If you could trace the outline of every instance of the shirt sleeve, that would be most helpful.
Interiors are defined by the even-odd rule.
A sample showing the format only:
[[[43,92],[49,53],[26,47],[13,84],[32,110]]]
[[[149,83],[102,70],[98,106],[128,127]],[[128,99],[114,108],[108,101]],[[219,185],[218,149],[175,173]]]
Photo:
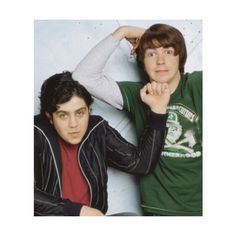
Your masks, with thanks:
[[[109,76],[104,73],[103,72],[104,67],[109,58],[115,50],[119,45],[119,41],[114,39],[112,35],[109,35],[103,40],[94,47],[90,51],[85,57],[77,66],[72,74],[73,78],[78,81],[95,97],[119,109],[123,109],[123,101],[121,93],[119,87],[116,82]]]
[[[121,92],[123,99],[123,109],[127,111],[132,114],[134,114],[137,108],[143,106],[143,102],[141,101],[140,92],[141,88],[143,87],[142,83],[138,82],[122,81],[118,82],[117,82]]]
[[[192,98],[194,102],[197,113],[201,118],[202,116],[202,83],[203,75],[202,71],[196,71],[190,74],[191,78],[188,85],[190,90],[191,90],[192,94]],[[203,118],[199,119],[202,120],[202,119]]]

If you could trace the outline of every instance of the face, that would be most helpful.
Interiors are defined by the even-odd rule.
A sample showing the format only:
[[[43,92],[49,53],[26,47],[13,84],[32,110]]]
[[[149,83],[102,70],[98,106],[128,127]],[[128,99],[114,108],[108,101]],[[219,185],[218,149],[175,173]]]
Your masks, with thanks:
[[[150,81],[154,81],[162,83],[168,83],[170,87],[176,83],[178,83],[180,78],[179,67],[179,55],[174,56],[175,50],[173,47],[163,48],[164,47],[159,47],[157,48],[150,48],[146,49],[144,56],[144,68],[150,79]]]
[[[86,132],[88,127],[89,117],[89,109],[84,100],[81,98],[77,96],[73,96],[70,101],[67,102],[62,104],[58,104],[57,107],[57,111],[52,114],[52,118],[49,114],[46,114],[55,128],[59,136],[66,142],[73,145],[78,144],[80,143]]]

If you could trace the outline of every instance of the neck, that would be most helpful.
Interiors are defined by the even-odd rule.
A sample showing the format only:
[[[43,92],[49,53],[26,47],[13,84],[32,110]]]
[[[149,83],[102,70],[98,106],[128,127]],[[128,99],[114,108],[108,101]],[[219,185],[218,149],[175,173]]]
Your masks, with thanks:
[[[78,148],[79,144],[71,144],[62,139],[59,135],[58,137],[59,141],[60,144],[66,147],[71,149],[75,149]]]

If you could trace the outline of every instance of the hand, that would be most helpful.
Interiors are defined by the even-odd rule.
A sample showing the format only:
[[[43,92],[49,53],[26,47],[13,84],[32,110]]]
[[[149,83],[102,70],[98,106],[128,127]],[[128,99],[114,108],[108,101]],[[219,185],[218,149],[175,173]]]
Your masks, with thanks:
[[[139,45],[140,38],[126,38],[127,41],[133,46],[130,53],[132,56],[134,54]]]
[[[124,38],[131,43],[133,47],[131,51],[131,54],[133,54],[138,46],[139,44],[139,40],[144,33],[146,29],[138,27],[132,26],[121,26],[112,34],[115,39],[120,40],[124,39]]]
[[[104,214],[100,211],[97,209],[89,207],[84,205],[84,207],[83,205],[80,212],[80,216],[104,216]]]
[[[152,81],[152,82],[145,85],[140,91],[141,100],[150,107],[150,108],[153,112],[161,114],[165,114],[167,109],[167,106],[169,102],[170,98],[170,91],[169,87],[167,83],[158,83],[154,81]]]

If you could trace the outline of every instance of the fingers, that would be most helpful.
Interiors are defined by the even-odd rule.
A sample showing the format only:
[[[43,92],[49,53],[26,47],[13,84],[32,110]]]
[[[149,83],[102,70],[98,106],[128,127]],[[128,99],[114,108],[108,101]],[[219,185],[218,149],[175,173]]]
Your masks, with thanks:
[[[161,96],[165,94],[170,95],[170,92],[169,87],[167,83],[158,83],[154,81],[150,82],[152,83],[147,83],[140,91],[140,95],[142,100],[144,100],[147,95]]]
[[[137,38],[126,38],[126,39],[133,47],[131,50],[131,55],[133,55],[138,47],[139,45],[139,40],[141,39]]]
[[[131,52],[133,54],[134,54],[136,50],[139,46],[140,38],[136,38],[135,40],[135,44],[134,44],[132,49]]]
[[[167,83],[163,83],[159,84],[158,88],[157,86],[158,93],[159,95],[164,93],[169,92],[169,87]]]
[[[80,216],[102,216],[104,215],[100,210],[90,207],[83,205],[80,212]]]
[[[126,38],[127,41],[131,44],[132,44],[132,45],[134,48],[139,40],[138,38]]]
[[[147,84],[146,87],[147,85],[147,90],[149,94],[154,95],[159,95],[161,91],[161,84],[153,81],[153,82]]]
[[[141,100],[147,105],[148,105],[151,110],[156,113],[162,114],[166,113],[168,102],[169,104],[170,94],[168,84],[164,83],[159,83],[152,81],[154,82],[148,83],[140,90],[140,92]]]
[[[146,93],[153,95],[160,95],[164,93],[169,91],[169,87],[167,83],[158,83],[154,81],[150,82],[152,83],[148,83],[144,86],[146,86],[146,91],[147,89]]]

